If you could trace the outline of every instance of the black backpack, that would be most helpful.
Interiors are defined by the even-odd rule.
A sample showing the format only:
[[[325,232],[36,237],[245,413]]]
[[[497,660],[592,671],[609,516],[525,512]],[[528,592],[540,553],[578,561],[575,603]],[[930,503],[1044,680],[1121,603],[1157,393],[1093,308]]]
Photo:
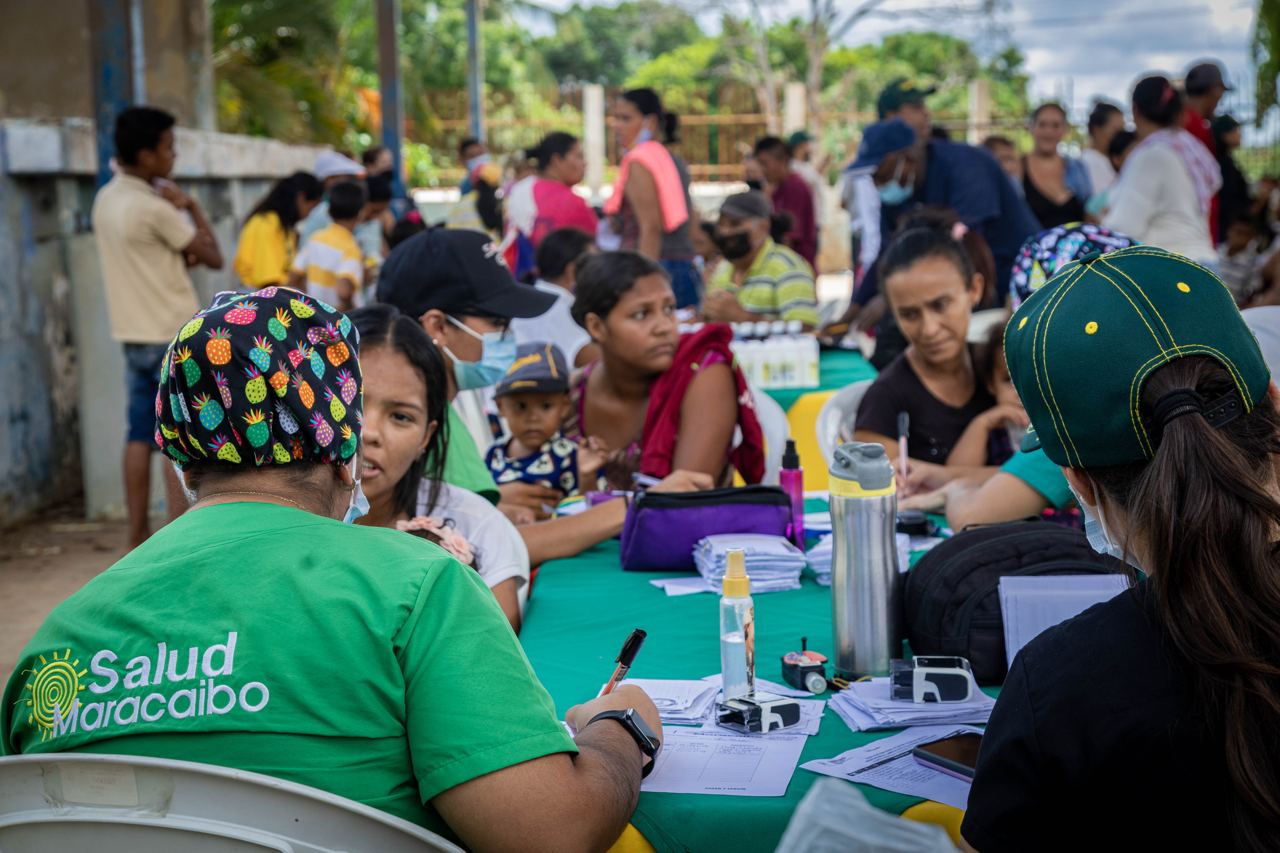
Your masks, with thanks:
[[[1006,576],[1133,573],[1124,562],[1095,552],[1082,532],[1037,519],[968,529],[939,544],[923,556],[906,576],[903,599],[905,627],[913,654],[963,656],[969,660],[976,680],[983,685],[1002,684],[1007,672],[1002,615],[998,593],[999,577]]]

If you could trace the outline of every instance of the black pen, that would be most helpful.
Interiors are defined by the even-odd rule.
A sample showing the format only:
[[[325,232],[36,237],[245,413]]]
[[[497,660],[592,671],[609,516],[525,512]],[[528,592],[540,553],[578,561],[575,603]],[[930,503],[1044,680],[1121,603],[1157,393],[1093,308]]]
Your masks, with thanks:
[[[625,642],[616,660],[617,665],[612,676],[601,692],[601,696],[608,695],[626,675],[643,643],[647,635],[643,629],[638,628],[633,630]]]

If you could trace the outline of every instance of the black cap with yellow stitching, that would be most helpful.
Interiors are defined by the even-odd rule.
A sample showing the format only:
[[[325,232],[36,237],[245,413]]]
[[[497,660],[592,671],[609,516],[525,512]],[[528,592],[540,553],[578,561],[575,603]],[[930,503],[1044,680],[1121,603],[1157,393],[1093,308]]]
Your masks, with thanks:
[[[1028,299],[1011,318],[1005,334],[1005,352],[1011,376],[1033,425],[1022,445],[1024,450],[1042,448],[1050,459],[1062,466],[1085,467],[1117,465],[1152,458],[1154,451],[1151,426],[1140,413],[1141,394],[1146,377],[1164,364],[1184,356],[1208,356],[1223,365],[1234,381],[1247,412],[1267,393],[1271,375],[1256,341],[1241,316],[1229,291],[1215,274],[1185,257],[1149,246],[1136,246],[1106,254],[1092,253],[1068,265]]]

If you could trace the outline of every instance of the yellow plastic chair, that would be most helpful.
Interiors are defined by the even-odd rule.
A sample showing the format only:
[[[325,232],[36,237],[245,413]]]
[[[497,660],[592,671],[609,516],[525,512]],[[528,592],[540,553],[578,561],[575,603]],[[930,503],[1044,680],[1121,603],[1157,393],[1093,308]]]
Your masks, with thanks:
[[[655,849],[633,825],[629,823],[620,837],[609,849],[609,853],[656,853]]]
[[[932,801],[927,801],[908,808],[901,817],[919,822],[937,825],[943,828],[948,834],[953,843],[960,847],[961,843],[960,827],[965,812],[955,807]]]

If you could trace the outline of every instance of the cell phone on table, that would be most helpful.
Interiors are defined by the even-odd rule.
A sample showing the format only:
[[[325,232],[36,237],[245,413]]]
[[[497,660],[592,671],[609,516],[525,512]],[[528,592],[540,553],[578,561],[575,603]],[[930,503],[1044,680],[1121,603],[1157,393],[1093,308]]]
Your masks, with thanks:
[[[912,754],[916,761],[925,766],[966,781],[973,781],[982,735],[975,733],[964,733],[913,747]]]

